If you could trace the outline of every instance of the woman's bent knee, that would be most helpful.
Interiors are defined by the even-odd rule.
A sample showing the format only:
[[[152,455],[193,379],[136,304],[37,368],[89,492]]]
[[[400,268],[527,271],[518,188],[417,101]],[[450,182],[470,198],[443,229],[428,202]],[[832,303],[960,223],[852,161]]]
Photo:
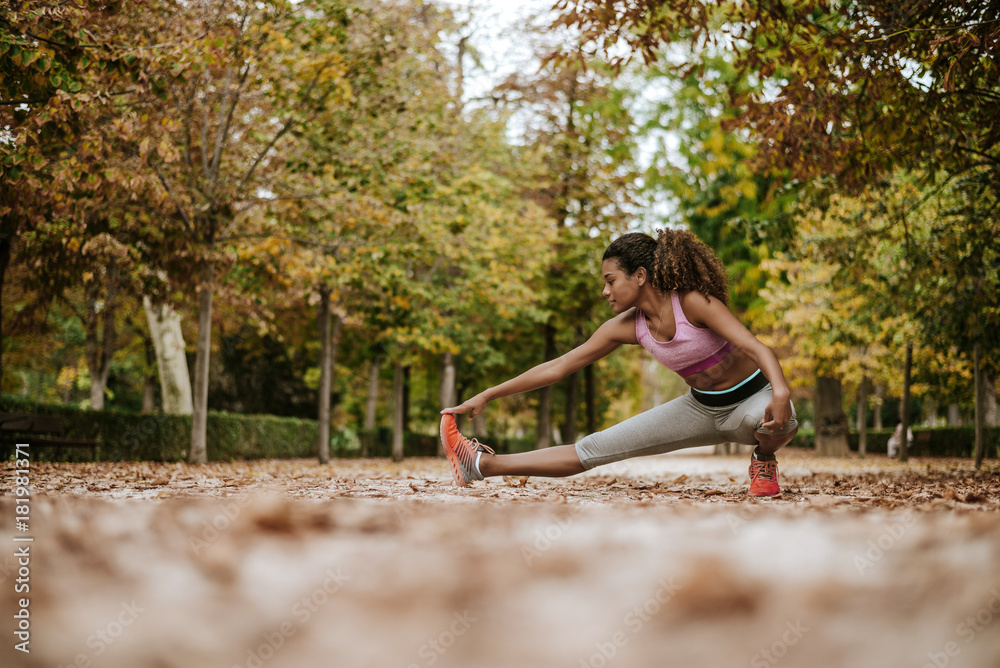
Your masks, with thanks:
[[[758,432],[757,435],[757,440],[760,447],[765,450],[769,450],[773,452],[789,444],[794,438],[799,430],[797,424],[790,432],[774,434],[770,435]]]
[[[598,456],[596,444],[593,441],[593,435],[589,435],[575,444],[575,451],[583,471],[589,470],[601,464],[596,459]]]

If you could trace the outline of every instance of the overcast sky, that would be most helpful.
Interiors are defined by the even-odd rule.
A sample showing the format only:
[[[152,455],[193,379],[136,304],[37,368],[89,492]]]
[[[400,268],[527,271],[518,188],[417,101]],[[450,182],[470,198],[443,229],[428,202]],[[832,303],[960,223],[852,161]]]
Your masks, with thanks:
[[[538,66],[531,60],[531,52],[525,43],[521,28],[534,15],[546,12],[552,7],[554,0],[444,0],[446,4],[459,10],[459,18],[462,10],[472,9],[474,13],[472,24],[473,29],[471,41],[480,52],[482,68],[475,67],[470,60],[466,60],[466,73],[465,88],[467,97],[476,97],[484,94],[508,75],[519,70],[523,71]]]
[[[441,0],[457,10],[459,19],[463,18],[462,11],[473,10],[471,42],[480,50],[482,68],[474,66],[470,60],[466,60],[465,98],[469,99],[484,95],[509,74],[519,71],[530,74],[536,71],[538,65],[524,36],[523,27],[533,16],[549,13],[556,0]],[[673,206],[666,202],[657,201],[650,206],[637,222],[638,229],[647,230],[664,223],[670,224]],[[648,140],[639,145],[639,164],[648,165],[652,157],[651,152],[658,150],[653,141]],[[676,138],[667,136],[666,140],[670,151],[675,151],[677,147]],[[518,134],[517,121],[510,129],[514,135]]]

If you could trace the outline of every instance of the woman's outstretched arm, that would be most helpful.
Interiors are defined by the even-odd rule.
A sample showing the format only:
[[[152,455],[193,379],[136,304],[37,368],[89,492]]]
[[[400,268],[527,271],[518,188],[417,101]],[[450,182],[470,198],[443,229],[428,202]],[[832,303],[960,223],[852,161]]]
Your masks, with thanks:
[[[627,343],[636,343],[634,324],[634,308],[621,314],[603,323],[586,342],[558,358],[540,364],[501,384],[486,390],[471,398],[460,405],[442,410],[442,414],[469,414],[470,419],[478,416],[489,402],[497,398],[514,395],[548,386],[555,383],[576,371],[608,355],[621,345]]]

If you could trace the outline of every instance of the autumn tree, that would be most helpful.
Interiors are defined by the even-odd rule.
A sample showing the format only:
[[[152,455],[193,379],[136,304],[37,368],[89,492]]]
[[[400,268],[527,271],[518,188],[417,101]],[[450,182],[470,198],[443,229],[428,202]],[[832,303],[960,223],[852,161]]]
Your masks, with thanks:
[[[92,125],[110,102],[148,88],[150,81],[134,79],[138,60],[132,53],[126,37],[118,33],[123,22],[120,2],[83,2],[47,4],[8,1],[0,15],[0,293],[12,253],[17,254],[19,238],[45,221],[74,216],[78,198],[104,198],[128,177],[116,169],[109,147],[98,140]]]
[[[999,47],[998,1],[961,0],[933,3],[891,0],[835,3],[818,0],[793,4],[776,0],[737,0],[625,2],[613,13],[596,0],[558,3],[565,12],[559,22],[577,27],[596,49],[627,45],[625,59],[640,52],[649,62],[671,42],[734,45],[736,69],[768,79],[772,89],[733,91],[735,105],[743,111],[738,124],[753,130],[759,139],[761,163],[787,167],[797,179],[836,175],[839,185],[860,188],[898,167],[915,168],[929,163],[952,175],[977,167],[998,168],[996,148],[1000,124],[995,113],[999,72],[991,65]]]
[[[989,228],[974,231],[954,224],[962,199],[961,192],[942,187],[921,188],[921,177],[902,173],[856,197],[832,196],[825,207],[812,209],[798,220],[799,238],[791,253],[764,263],[774,277],[767,296],[796,340],[797,354],[787,361],[793,378],[801,363],[858,386],[870,380],[906,397],[910,392],[909,380],[903,375],[904,359],[910,357],[925,379],[936,369],[947,372],[935,382],[940,394],[948,384],[947,375],[961,374],[961,358],[972,352],[976,343],[988,342],[991,330],[983,325],[996,316],[989,296],[982,293],[983,285],[994,282],[995,255],[973,255],[975,234],[991,234]],[[964,244],[965,259],[954,268],[945,259],[962,255],[952,244]],[[904,399],[899,418],[908,427],[909,409]],[[925,381],[916,391],[919,395],[931,391]]]
[[[135,6],[132,20],[139,31],[137,53],[146,57],[142,76],[161,83],[152,96],[124,110],[123,141],[134,148],[137,167],[157,179],[160,199],[152,202],[171,234],[185,240],[190,274],[196,277],[199,310],[192,435],[189,462],[204,463],[213,293],[217,280],[216,269],[227,241],[250,232],[254,208],[286,194],[280,191],[289,166],[279,157],[295,131],[328,108],[346,104],[351,96],[343,76],[342,37],[348,20],[342,3],[322,1],[295,3],[279,1],[237,5],[209,0],[195,4],[164,2],[151,8]]]
[[[531,305],[524,286],[545,251],[537,241],[546,224],[540,210],[521,198],[516,182],[521,171],[506,141],[502,125],[477,114],[463,114],[451,88],[452,65],[439,51],[442,33],[450,26],[449,14],[429,6],[400,3],[380,6],[380,12],[354,15],[345,45],[345,76],[352,89],[353,105],[328,111],[296,133],[297,143],[286,152],[286,161],[294,167],[294,192],[314,192],[314,196],[271,202],[264,209],[259,242],[248,238],[242,248],[266,266],[277,291],[294,300],[306,294],[320,312],[320,332],[329,318],[350,337],[360,333],[364,346],[349,353],[352,363],[377,365],[386,357],[393,365],[395,407],[403,409],[407,368],[430,356],[474,348],[482,365],[491,363],[489,336],[504,328],[486,314],[508,318]],[[332,384],[328,336],[320,340],[320,421],[329,422],[328,384]],[[406,414],[394,418],[395,456],[400,457]],[[518,238],[506,234],[513,219],[518,221]],[[320,455],[329,439],[320,432]]]
[[[496,89],[505,104],[520,111],[519,121],[523,124],[524,153],[537,157],[540,167],[527,188],[531,198],[544,208],[555,225],[554,256],[545,280],[545,320],[540,344],[543,362],[557,356],[561,348],[577,346],[588,334],[586,323],[596,323],[603,315],[594,311],[601,282],[597,252],[617,233],[626,230],[633,220],[638,178],[634,133],[635,125],[630,109],[631,90],[614,82],[610,72],[598,62],[590,63],[553,61],[533,75],[514,74]],[[537,413],[536,448],[551,446],[554,387],[540,389]],[[578,373],[563,381],[566,395],[563,440],[570,442],[576,439],[577,409],[580,399]],[[584,370],[584,397],[593,398],[595,382],[592,366]],[[588,401],[588,428],[595,429],[592,406]]]

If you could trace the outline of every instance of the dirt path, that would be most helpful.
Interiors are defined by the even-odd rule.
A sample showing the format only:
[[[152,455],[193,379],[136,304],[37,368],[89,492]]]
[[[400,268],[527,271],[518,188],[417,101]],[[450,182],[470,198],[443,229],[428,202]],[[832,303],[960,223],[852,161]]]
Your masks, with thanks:
[[[979,474],[961,460],[826,460],[791,452],[781,458],[784,495],[776,500],[747,500],[746,458],[670,456],[639,459],[565,480],[492,480],[464,489],[453,487],[444,461],[423,458],[398,464],[379,460],[340,461],[326,468],[307,461],[262,461],[192,467],[172,464],[32,464],[30,592],[31,654],[16,652],[12,611],[18,610],[15,516],[12,485],[5,482],[0,503],[0,588],[4,609],[2,666],[224,667],[301,667],[685,666],[1000,667],[1000,466],[991,461]],[[14,481],[13,466],[6,464],[5,481]]]

